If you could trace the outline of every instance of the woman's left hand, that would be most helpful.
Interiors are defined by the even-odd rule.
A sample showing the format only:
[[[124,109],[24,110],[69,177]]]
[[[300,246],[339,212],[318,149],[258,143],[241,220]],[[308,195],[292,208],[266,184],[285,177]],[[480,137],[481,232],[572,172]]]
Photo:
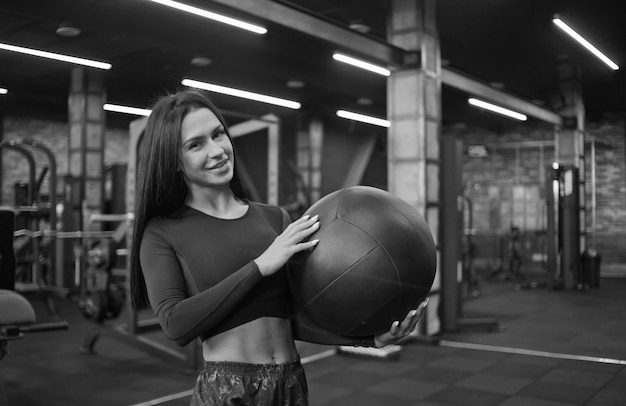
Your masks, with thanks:
[[[419,320],[428,302],[428,297],[416,309],[409,311],[402,322],[396,321],[393,322],[389,331],[378,335],[374,337],[375,346],[379,348],[396,343],[414,331]]]

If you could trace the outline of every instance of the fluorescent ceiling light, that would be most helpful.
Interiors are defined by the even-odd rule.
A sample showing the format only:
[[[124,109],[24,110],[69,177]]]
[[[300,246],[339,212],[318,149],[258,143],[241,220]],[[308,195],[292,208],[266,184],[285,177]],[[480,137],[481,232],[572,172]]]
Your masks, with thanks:
[[[333,55],[333,59],[348,64],[385,76],[390,76],[391,72],[387,69],[364,61],[341,54],[335,53]]]
[[[610,59],[584,38],[574,30],[570,27],[557,16],[553,17],[553,23],[561,29],[602,61],[612,69],[617,71],[620,67]]]
[[[112,64],[106,63],[60,54],[17,46],[1,43],[0,44],[0,49],[15,52],[61,61],[81,65],[107,70],[112,68]]]
[[[114,112],[123,113],[142,116],[148,116],[151,114],[151,110],[147,109],[131,107],[121,105],[109,104],[104,104],[103,109],[107,111]]]
[[[471,97],[468,101],[471,105],[485,109],[494,112],[516,119],[522,121],[527,121],[527,116],[523,114],[501,107],[496,105],[479,100]]]
[[[0,88],[0,94],[6,94],[8,93],[8,89],[4,88]]]
[[[299,109],[302,105],[298,102],[246,91],[198,81],[189,79],[183,79],[181,83],[186,86],[193,87],[219,93],[233,96],[252,100],[276,105],[294,109]]]
[[[343,110],[338,110],[336,113],[339,117],[375,125],[383,127],[390,127],[390,121],[365,115],[357,113],[347,111]]]
[[[156,3],[183,11],[206,18],[233,26],[259,34],[263,34],[267,33],[267,29],[263,27],[255,25],[239,20],[202,9],[184,4],[179,2],[168,0],[149,0]]]

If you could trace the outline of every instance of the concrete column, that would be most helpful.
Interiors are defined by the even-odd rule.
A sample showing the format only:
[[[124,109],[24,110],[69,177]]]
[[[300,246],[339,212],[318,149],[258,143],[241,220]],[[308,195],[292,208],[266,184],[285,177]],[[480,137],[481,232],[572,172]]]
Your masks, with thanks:
[[[106,94],[101,73],[84,67],[75,67],[72,72],[68,105],[69,117],[69,136],[68,151],[69,173],[75,180],[75,185],[78,189],[77,196],[82,214],[75,218],[77,229],[83,230],[94,229],[100,229],[98,224],[89,224],[84,217],[91,213],[102,213],[104,194],[103,184],[104,158],[105,113],[102,107],[106,100]]]
[[[2,203],[3,199],[3,195],[2,186],[4,183],[3,175],[3,171],[1,169],[3,169],[3,158],[2,160],[3,154],[1,150],[0,152],[0,206]],[[0,112],[0,144],[4,139],[4,113],[1,109]]]
[[[322,120],[318,117],[314,117],[305,120],[304,124],[298,132],[296,150],[297,148],[297,168],[302,177],[306,189],[300,193],[308,193],[308,196],[299,196],[300,201],[304,201],[308,206],[321,198],[322,164],[322,153],[324,134],[324,126]]]
[[[415,51],[407,59],[403,67],[394,71],[388,79],[387,94],[388,119],[391,123],[388,134],[388,188],[389,192],[405,200],[423,214],[430,227],[436,242],[439,242],[439,219],[440,205],[439,201],[441,102],[441,76],[439,42],[435,14],[435,0],[393,0],[388,34],[389,43],[409,51]],[[437,312],[439,303],[440,276],[438,272],[432,292],[424,329],[426,333],[435,333],[439,331],[439,324]]]

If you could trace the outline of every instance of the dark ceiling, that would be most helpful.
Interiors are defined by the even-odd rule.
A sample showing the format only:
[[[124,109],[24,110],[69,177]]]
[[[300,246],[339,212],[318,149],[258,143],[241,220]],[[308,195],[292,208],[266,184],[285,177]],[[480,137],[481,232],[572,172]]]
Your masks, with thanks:
[[[186,77],[300,101],[304,110],[321,111],[343,108],[383,117],[386,113],[386,78],[341,64],[330,58],[336,46],[279,24],[265,21],[225,6],[225,1],[183,0],[188,4],[245,19],[269,28],[267,35],[256,35],[143,0],[1,0],[0,5],[0,42],[110,62],[114,68],[103,73],[109,103],[146,107],[160,94],[179,88],[181,78]],[[442,60],[446,66],[549,108],[555,87],[555,62],[565,54],[581,68],[584,98],[588,119],[596,119],[607,113],[623,114],[626,109],[626,81],[622,70],[612,71],[551,24],[553,15],[558,14],[620,65],[626,63],[626,25],[622,20],[621,1],[615,0],[436,0]],[[0,50],[0,87],[9,88],[9,94],[0,97],[0,109],[7,115],[31,115],[66,120],[71,65]],[[391,0],[292,0],[276,2],[345,27],[353,23],[361,23],[371,27],[366,36],[384,41]],[[484,114],[466,105],[467,95],[443,86],[443,121],[466,120]],[[225,109],[253,114],[284,113],[285,109],[216,94],[216,104]],[[60,37],[55,31],[63,22],[71,22],[83,31],[78,37]],[[131,118],[110,112],[107,121],[124,127]],[[193,67],[189,61],[196,56],[211,58],[209,67]],[[289,79],[301,79],[306,85],[301,89],[287,88]],[[360,97],[372,100],[370,105],[358,104]]]

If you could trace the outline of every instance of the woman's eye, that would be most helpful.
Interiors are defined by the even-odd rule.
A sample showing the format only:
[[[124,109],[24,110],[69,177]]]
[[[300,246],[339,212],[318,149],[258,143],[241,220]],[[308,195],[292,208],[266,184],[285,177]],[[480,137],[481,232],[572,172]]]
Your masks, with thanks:
[[[219,139],[226,135],[225,129],[224,131],[223,129],[218,131],[213,134],[213,139]]]

